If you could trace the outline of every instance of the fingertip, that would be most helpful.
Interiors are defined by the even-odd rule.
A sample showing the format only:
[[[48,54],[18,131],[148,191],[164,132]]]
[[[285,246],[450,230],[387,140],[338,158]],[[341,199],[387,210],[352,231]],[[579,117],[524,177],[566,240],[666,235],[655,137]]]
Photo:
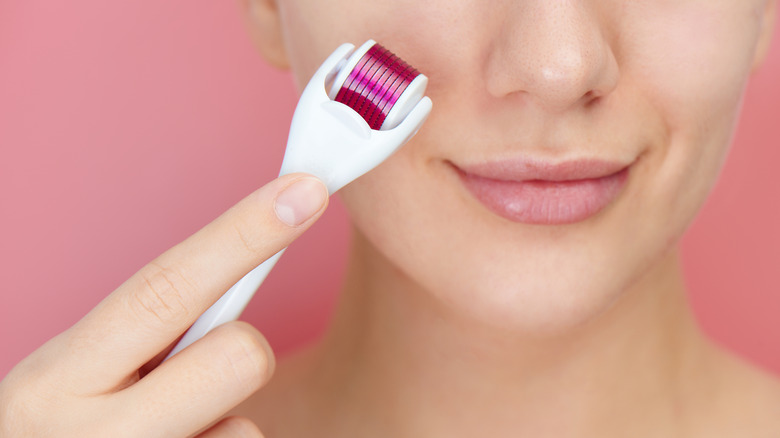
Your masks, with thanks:
[[[267,383],[275,372],[276,364],[275,355],[270,345],[264,336],[252,325],[242,321],[233,321],[220,325],[207,335],[213,338],[212,342],[217,345],[223,357],[227,360],[239,383],[254,392]]]
[[[291,227],[297,227],[304,224],[324,210],[328,203],[328,189],[322,181],[313,176],[301,174],[298,178],[293,179],[289,184],[284,187],[275,199],[274,208],[277,218],[283,223]]]

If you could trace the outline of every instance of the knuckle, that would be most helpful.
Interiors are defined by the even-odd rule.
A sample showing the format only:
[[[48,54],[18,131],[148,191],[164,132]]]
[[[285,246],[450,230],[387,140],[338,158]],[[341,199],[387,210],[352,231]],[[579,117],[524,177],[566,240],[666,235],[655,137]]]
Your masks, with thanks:
[[[269,380],[275,367],[275,360],[265,340],[259,332],[246,323],[235,323],[222,326],[220,344],[222,348],[223,358],[226,363],[226,368],[230,370],[230,374],[237,384],[249,389],[253,392],[258,389]]]
[[[253,225],[244,220],[238,220],[233,223],[233,229],[237,240],[241,247],[250,255],[254,257],[262,257],[266,256],[267,250],[264,240],[258,236],[252,231]]]
[[[144,320],[151,316],[158,322],[165,325],[173,323],[184,322],[191,313],[187,298],[195,293],[195,286],[177,269],[152,263],[138,272],[142,282],[142,287],[134,289],[133,293],[129,294],[129,307]]]

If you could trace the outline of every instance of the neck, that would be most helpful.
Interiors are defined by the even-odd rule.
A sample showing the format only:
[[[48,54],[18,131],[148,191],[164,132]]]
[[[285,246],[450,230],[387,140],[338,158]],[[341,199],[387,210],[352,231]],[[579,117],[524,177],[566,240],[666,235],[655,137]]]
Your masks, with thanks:
[[[343,295],[331,327],[315,351],[309,386],[322,395],[318,409],[330,418],[347,418],[350,424],[332,424],[335,436],[379,436],[369,425],[383,424],[388,436],[552,436],[560,437],[607,436],[671,436],[685,426],[676,422],[682,412],[693,403],[692,397],[706,381],[700,366],[709,345],[697,328],[688,305],[676,251],[670,253],[648,272],[610,308],[569,333],[537,338],[503,332],[453,315],[389,263],[358,235],[355,240]]]

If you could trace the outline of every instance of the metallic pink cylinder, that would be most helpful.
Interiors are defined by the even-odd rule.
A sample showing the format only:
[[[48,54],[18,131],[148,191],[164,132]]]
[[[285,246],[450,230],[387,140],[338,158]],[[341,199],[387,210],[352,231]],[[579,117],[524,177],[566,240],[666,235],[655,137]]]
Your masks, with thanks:
[[[379,44],[373,44],[354,67],[336,95],[335,100],[351,107],[367,122],[372,129],[379,130],[393,107],[412,81],[420,75],[418,71]]]

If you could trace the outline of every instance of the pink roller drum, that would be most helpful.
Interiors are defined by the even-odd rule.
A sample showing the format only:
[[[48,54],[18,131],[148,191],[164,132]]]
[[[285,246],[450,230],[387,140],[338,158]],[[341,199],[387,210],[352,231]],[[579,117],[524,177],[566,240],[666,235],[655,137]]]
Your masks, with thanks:
[[[335,80],[329,95],[331,99],[344,104],[356,111],[374,130],[385,130],[392,129],[400,123],[423,96],[427,85],[427,78],[397,56],[374,41],[370,39],[351,55]]]

